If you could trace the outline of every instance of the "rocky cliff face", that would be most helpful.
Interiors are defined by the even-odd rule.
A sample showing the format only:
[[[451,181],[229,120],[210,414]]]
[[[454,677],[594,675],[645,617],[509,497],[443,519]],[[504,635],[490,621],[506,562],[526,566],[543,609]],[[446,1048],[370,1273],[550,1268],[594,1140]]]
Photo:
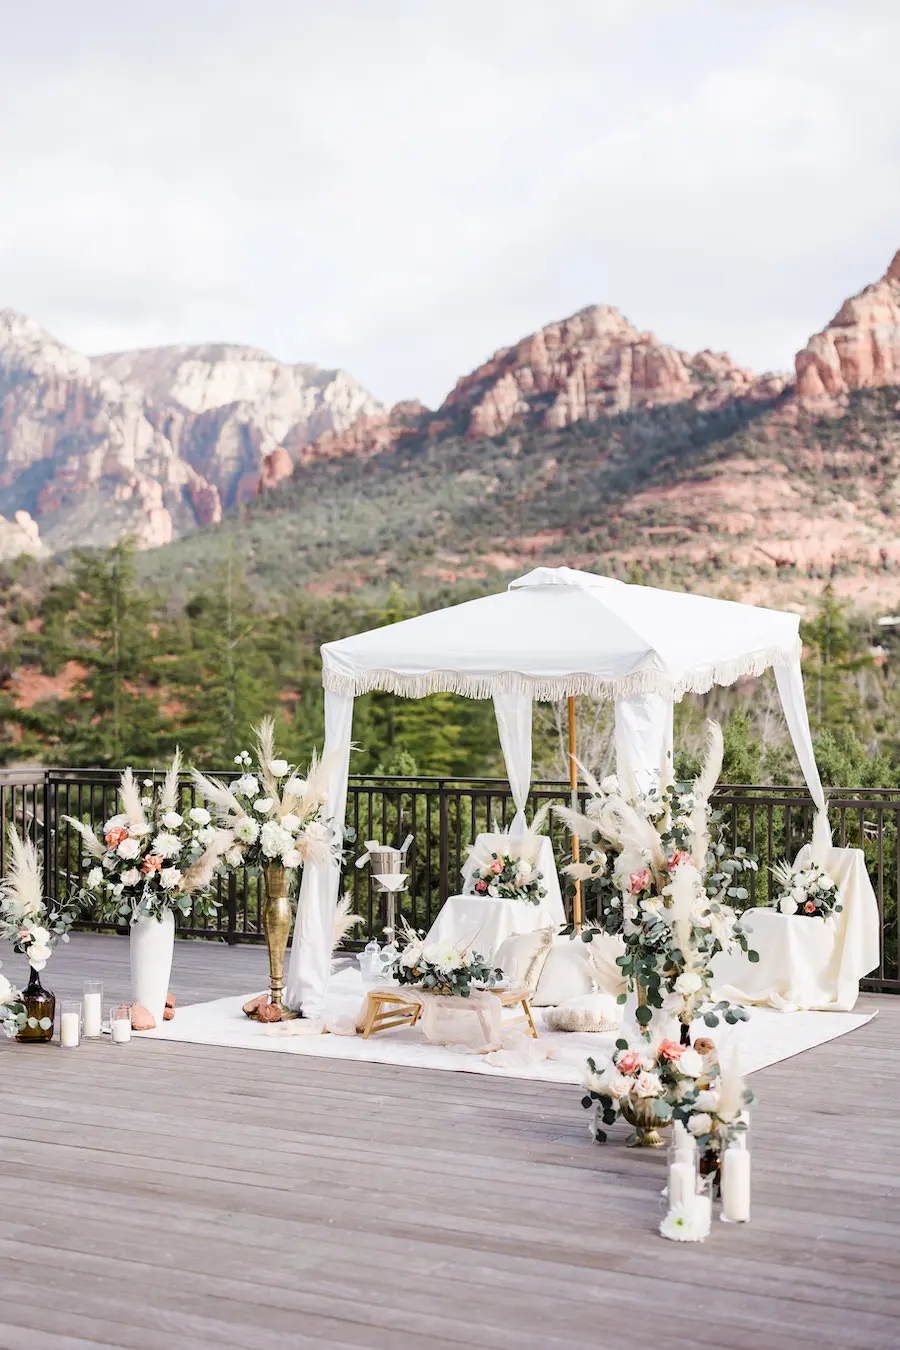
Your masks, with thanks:
[[[806,347],[796,357],[796,391],[798,402],[809,410],[832,413],[843,408],[852,390],[900,384],[900,254],[899,250],[883,277],[846,301],[828,326],[810,339]]]
[[[38,526],[26,511],[16,511],[14,519],[10,521],[0,515],[0,563],[25,554],[36,557],[44,556],[47,552],[40,539]]]
[[[39,521],[44,541],[53,551],[87,542],[105,544],[131,533],[143,548],[163,544],[196,525],[220,520],[224,508],[254,493],[265,458],[280,444],[295,455],[312,439],[330,430],[343,431],[361,414],[378,414],[381,406],[347,374],[306,365],[289,366],[250,348],[220,346],[176,347],[106,355],[92,360],[59,344],[30,318],[4,310],[0,314],[0,510],[31,512]]]

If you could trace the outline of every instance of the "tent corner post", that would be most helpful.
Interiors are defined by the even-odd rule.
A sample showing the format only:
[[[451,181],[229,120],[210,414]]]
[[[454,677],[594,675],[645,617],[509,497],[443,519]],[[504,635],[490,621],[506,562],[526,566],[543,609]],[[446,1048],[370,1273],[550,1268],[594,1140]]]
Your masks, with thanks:
[[[573,695],[568,695],[569,778],[571,795],[570,800],[573,811],[579,811],[578,793],[578,778],[576,758],[576,734],[575,699]],[[573,925],[576,933],[580,933],[583,925],[581,881],[576,879],[573,906]],[[580,842],[577,834],[572,834],[573,861],[577,864],[580,860]]]

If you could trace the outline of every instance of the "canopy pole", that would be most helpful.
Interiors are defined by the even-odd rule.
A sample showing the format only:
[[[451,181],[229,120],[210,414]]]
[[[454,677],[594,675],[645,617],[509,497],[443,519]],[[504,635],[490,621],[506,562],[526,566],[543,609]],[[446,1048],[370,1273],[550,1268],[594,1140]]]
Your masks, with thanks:
[[[576,739],[575,698],[570,694],[568,701],[569,768],[571,797],[571,806],[574,811],[579,810],[578,791],[578,778],[576,760]],[[582,926],[582,905],[581,882],[576,879],[573,906],[573,922],[575,931],[580,933]],[[577,863],[580,859],[580,842],[577,834],[572,834],[573,861]]]

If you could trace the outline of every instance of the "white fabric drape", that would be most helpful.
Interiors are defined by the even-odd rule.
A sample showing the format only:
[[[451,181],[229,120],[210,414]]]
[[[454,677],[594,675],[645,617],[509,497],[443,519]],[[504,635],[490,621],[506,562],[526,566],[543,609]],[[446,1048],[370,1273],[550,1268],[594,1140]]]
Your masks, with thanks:
[[[661,771],[664,765],[671,765],[673,742],[673,702],[657,694],[646,694],[615,701],[615,737],[617,774],[625,785],[632,777],[640,791],[647,792],[659,784]]]
[[[498,694],[493,697],[500,742],[505,762],[513,800],[517,809],[509,830],[511,836],[523,833],[526,828],[525,808],[530,790],[532,765],[532,699],[530,694]]]
[[[775,665],[774,670],[777,687],[782,704],[786,721],[800,766],[813,800],[820,810],[825,810],[825,798],[813,751],[799,657],[797,653],[788,665]]]
[[[303,870],[291,949],[289,971],[285,989],[285,1002],[290,1009],[311,1017],[322,1015],[331,970],[334,919],[341,868],[336,861],[318,866],[310,865]],[[323,756],[338,750],[330,775],[324,813],[339,829],[343,827],[345,817],[354,698],[325,691],[325,738]]]

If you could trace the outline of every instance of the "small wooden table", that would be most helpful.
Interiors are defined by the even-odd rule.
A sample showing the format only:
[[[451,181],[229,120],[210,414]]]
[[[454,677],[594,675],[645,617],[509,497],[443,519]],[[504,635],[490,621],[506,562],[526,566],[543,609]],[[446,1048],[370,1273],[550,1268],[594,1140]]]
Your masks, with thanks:
[[[401,988],[396,991],[372,991],[368,993],[366,1009],[361,1038],[366,1039],[375,1032],[403,1025],[415,1026],[423,1009],[420,1003],[409,998]],[[504,1029],[523,1029],[537,1040],[538,1036],[531,1013],[526,990],[488,989],[484,992],[493,993],[500,1001],[503,1008],[521,1007],[520,1015],[503,1021]],[[465,1006],[467,1000],[459,998],[460,1007]]]

